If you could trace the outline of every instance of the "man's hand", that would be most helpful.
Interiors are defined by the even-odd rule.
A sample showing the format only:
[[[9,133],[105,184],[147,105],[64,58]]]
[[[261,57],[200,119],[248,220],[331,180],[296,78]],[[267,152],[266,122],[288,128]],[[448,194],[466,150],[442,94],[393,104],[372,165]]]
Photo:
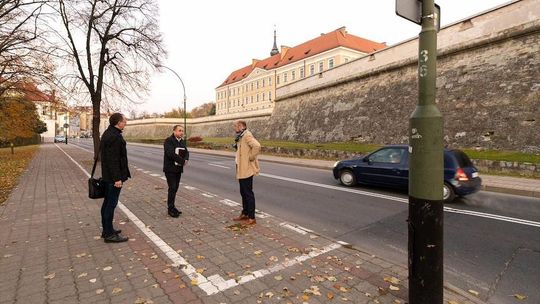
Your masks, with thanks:
[[[122,187],[122,182],[120,179],[118,182],[117,180],[114,184],[115,187],[120,188]]]
[[[188,160],[185,160],[184,162],[184,166],[187,166],[188,162]]]

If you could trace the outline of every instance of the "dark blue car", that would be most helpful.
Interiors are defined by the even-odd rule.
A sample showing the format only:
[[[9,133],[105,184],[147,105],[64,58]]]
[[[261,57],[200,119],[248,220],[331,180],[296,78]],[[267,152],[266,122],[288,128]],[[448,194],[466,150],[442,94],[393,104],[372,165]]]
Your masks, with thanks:
[[[357,184],[362,184],[408,190],[409,164],[409,154],[407,145],[390,145],[379,149],[363,157],[335,162],[333,170],[333,176],[346,186],[353,186]],[[444,181],[443,198],[446,203],[454,200],[456,196],[463,196],[474,193],[480,190],[481,186],[481,180],[477,169],[469,158],[463,151],[444,149]]]

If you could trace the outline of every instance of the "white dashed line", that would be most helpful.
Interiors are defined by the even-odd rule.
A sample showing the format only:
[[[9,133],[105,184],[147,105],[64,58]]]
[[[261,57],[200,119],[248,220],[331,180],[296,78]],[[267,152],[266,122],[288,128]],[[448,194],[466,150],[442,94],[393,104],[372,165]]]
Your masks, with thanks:
[[[223,166],[218,164],[208,163],[208,165],[212,166],[226,169],[230,169],[230,167]]]

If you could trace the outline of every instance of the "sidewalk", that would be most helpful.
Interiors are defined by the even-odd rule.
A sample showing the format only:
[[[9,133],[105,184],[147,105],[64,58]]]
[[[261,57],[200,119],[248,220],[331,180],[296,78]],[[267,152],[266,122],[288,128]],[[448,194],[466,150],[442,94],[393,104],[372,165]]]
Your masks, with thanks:
[[[487,191],[526,196],[531,197],[540,198],[540,179],[521,178],[516,177],[491,175],[481,174],[483,191]],[[310,159],[294,158],[283,157],[268,155],[261,155],[258,159],[265,161],[284,164],[331,170],[335,162],[331,161]],[[191,148],[189,149],[197,153],[230,157],[234,157],[234,153],[227,151],[226,151]],[[135,145],[151,147],[162,147],[158,145],[135,143],[128,143],[131,145]]]
[[[239,197],[237,192],[226,198],[183,184],[177,201],[184,214],[178,219],[169,218],[165,213],[166,182],[160,173],[147,171],[143,168],[132,167],[133,178],[125,184],[115,218],[115,227],[130,237],[130,241],[122,244],[105,244],[100,238],[100,201],[87,199],[87,177],[82,169],[89,171],[92,164],[92,154],[72,146],[44,144],[6,203],[0,209],[0,303],[254,303],[407,303],[407,269],[375,256],[262,212],[258,212],[258,225],[248,229],[237,226],[229,219],[240,213],[240,204],[230,199]],[[450,286],[445,287],[445,303],[483,303],[474,297]]]

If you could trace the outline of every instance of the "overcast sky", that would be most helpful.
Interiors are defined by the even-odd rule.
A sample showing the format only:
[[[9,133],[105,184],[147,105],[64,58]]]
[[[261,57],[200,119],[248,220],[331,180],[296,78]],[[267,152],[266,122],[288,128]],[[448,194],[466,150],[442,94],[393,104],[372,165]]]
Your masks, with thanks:
[[[176,71],[183,78],[186,88],[188,110],[205,102],[214,101],[215,89],[232,71],[250,64],[252,58],[262,59],[268,57],[273,43],[273,30],[276,25],[279,45],[294,46],[346,25],[347,32],[361,37],[391,45],[418,35],[421,27],[395,15],[395,0],[344,0],[322,1],[318,0],[300,1],[285,0],[261,1],[244,0],[212,1],[207,0],[187,1],[159,0],[161,29],[168,54],[165,64]],[[178,80],[169,71],[153,76],[150,95],[143,105],[138,106],[138,111],[163,112],[179,106],[182,99],[182,90]],[[441,8],[441,26],[449,24],[508,2],[510,0],[437,0]]]

